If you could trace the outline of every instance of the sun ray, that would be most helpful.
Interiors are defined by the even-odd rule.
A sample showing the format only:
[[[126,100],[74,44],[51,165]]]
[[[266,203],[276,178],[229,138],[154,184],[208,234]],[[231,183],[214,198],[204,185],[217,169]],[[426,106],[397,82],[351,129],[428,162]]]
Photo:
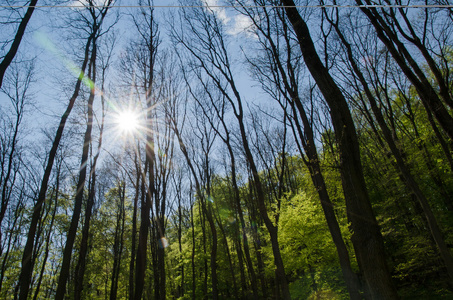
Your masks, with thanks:
[[[118,128],[124,133],[128,134],[129,133],[133,133],[137,131],[140,126],[140,124],[139,115],[135,112],[131,110],[128,110],[118,113],[116,120]]]

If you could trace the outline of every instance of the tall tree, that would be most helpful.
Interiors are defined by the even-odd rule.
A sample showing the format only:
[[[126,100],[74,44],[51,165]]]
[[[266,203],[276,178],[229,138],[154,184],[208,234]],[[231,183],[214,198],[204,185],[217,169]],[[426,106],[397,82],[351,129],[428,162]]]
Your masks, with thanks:
[[[7,68],[9,67],[17,53],[28,23],[35,9],[38,0],[30,0],[28,4],[28,8],[25,14],[21,20],[16,32],[15,36],[7,53],[2,57],[2,61],[0,63],[0,87],[1,89],[4,77]]]
[[[1,169],[0,172],[0,187],[1,191],[0,200],[0,244],[2,239],[1,225],[4,218],[11,199],[13,190],[18,174],[20,163],[20,146],[19,142],[20,138],[21,128],[27,106],[30,105],[30,87],[33,81],[34,64],[33,62],[26,64],[13,66],[11,80],[8,80],[1,90],[9,98],[11,105],[11,114],[15,117],[11,120],[5,115],[7,127],[1,135],[1,148],[2,148],[0,160]],[[0,256],[2,253],[3,245],[0,245]],[[22,67],[24,71],[21,71]]]
[[[155,141],[154,131],[155,127],[154,121],[155,117],[156,94],[155,93],[155,70],[157,50],[160,43],[158,26],[155,19],[154,14],[153,1],[147,0],[141,10],[141,18],[134,18],[134,22],[139,34],[140,38],[137,44],[139,46],[138,61],[138,72],[139,76],[136,83],[141,92],[143,92],[145,97],[145,115],[146,119],[145,124],[145,158],[142,184],[145,188],[145,193],[141,203],[140,224],[136,262],[135,285],[135,292],[134,299],[138,300],[142,298],[145,280],[145,272],[147,264],[147,253],[148,233],[150,226],[150,211],[152,207],[152,200],[156,201],[158,196],[156,185],[156,179],[155,168],[156,164]],[[143,5],[143,1],[138,2]]]
[[[353,55],[351,44],[346,39],[339,27],[338,23],[328,18],[329,22],[333,25],[339,37],[347,52],[347,55],[355,74],[360,82],[379,126],[390,150],[395,158],[397,166],[400,171],[409,190],[411,190],[417,198],[424,212],[426,218],[433,238],[437,245],[451,279],[453,280],[453,259],[442,235],[442,233],[428,200],[418,184],[404,159],[405,155],[401,147],[397,147],[401,144],[396,134],[391,131],[377,102],[363,74],[360,70],[356,61]]]
[[[354,123],[347,102],[339,88],[320,59],[306,23],[299,13],[293,0],[282,0],[281,2],[285,7],[286,14],[296,34],[305,63],[329,106],[332,123],[334,127],[336,140],[338,144],[340,159],[340,169],[348,216],[353,232],[352,240],[359,265],[367,284],[367,290],[372,298],[381,299],[397,299],[398,297],[388,269],[381,232],[372,208],[365,182],[360,155],[359,145]]]
[[[97,46],[95,40],[93,40],[94,45],[92,49],[88,71],[88,75],[91,80],[90,93],[87,106],[87,124],[84,136],[82,151],[82,156],[80,166],[79,176],[76,188],[76,193],[74,203],[74,208],[63,254],[63,260],[59,277],[56,295],[56,299],[62,299],[65,297],[67,280],[69,276],[73,246],[75,241],[80,216],[82,207],[88,163],[89,150],[92,144],[91,135],[93,124],[93,104],[95,96],[96,86],[96,58]]]
[[[400,67],[402,71],[411,82],[419,95],[425,107],[436,119],[449,138],[453,140],[453,118],[438,95],[435,89],[431,84],[418,62],[413,57],[404,43],[399,38],[396,30],[399,30],[406,39],[418,48],[426,60],[428,65],[433,72],[436,79],[441,97],[448,106],[453,106],[453,102],[450,94],[444,83],[444,79],[434,60],[428,52],[425,46],[425,38],[421,39],[416,35],[412,26],[403,10],[398,10],[402,13],[405,24],[407,26],[411,36],[405,33],[395,16],[395,12],[391,8],[391,21],[386,21],[389,19],[384,11],[382,16],[376,8],[369,8],[361,7],[362,12],[366,15],[375,29],[378,37],[384,44]],[[357,0],[357,5],[363,5],[363,1]],[[369,4],[370,0],[365,2]]]
[[[85,45],[83,61],[80,69],[80,73],[77,79],[74,90],[67,107],[60,120],[59,125],[50,150],[44,174],[42,178],[38,196],[33,209],[32,217],[22,258],[22,266],[19,281],[19,299],[23,300],[27,299],[33,270],[33,265],[32,254],[34,246],[37,226],[43,205],[46,197],[48,184],[55,158],[63,133],[67,120],[74,106],[75,101],[78,97],[81,88],[82,82],[85,77],[84,73],[90,58],[90,50],[94,41],[99,35],[100,26],[103,22],[100,22],[90,28],[90,32]],[[106,10],[102,17],[103,18],[105,16]],[[92,5],[90,9],[95,9]]]
[[[274,224],[269,216],[262,182],[249,142],[244,118],[245,114],[243,106],[243,101],[236,85],[235,79],[233,75],[230,55],[227,49],[226,37],[222,22],[211,8],[207,7],[193,8],[190,12],[183,11],[183,19],[189,27],[192,33],[192,43],[182,35],[174,34],[174,38],[182,47],[188,51],[193,58],[195,62],[194,68],[201,70],[208,79],[212,81],[214,87],[219,90],[229,103],[235,117],[239,129],[241,140],[247,163],[251,170],[253,178],[253,182],[257,196],[256,200],[260,215],[264,222],[270,236],[276,269],[276,277],[283,299],[290,299],[290,293],[278,242],[278,227]],[[194,2],[197,6],[201,6],[199,2]],[[198,45],[194,44],[195,40]]]
[[[292,125],[302,159],[309,169],[313,184],[316,188],[332,238],[336,246],[343,274],[351,299],[357,299],[361,297],[359,292],[360,286],[358,279],[351,266],[348,250],[345,243],[335,214],[334,207],[327,190],[327,186],[322,172],[315,139],[313,114],[309,114],[304,106],[302,98],[299,92],[298,74],[299,70],[297,66],[301,58],[291,42],[291,33],[283,12],[279,10],[269,11],[265,8],[260,9],[246,9],[242,11],[248,16],[255,26],[260,45],[263,50],[263,59],[248,57],[249,63],[253,66],[255,75],[262,85],[264,90],[279,103],[283,110],[287,111]],[[313,111],[316,107],[309,107],[308,111]],[[313,104],[314,100],[310,99],[309,103]],[[265,2],[257,2],[263,4]],[[312,97],[311,93],[308,97]]]
[[[101,106],[102,108],[97,149],[91,162],[90,169],[88,196],[86,201],[85,216],[82,231],[82,235],[80,245],[79,255],[75,271],[74,296],[75,299],[80,299],[83,288],[84,275],[86,266],[86,258],[88,250],[88,246],[90,230],[90,225],[93,207],[95,203],[96,183],[96,172],[97,162],[101,151],[104,131],[105,115],[105,90],[106,72],[109,65],[109,61],[111,57],[111,51],[113,51],[113,45],[110,45],[111,47],[106,59],[102,61],[101,82]]]

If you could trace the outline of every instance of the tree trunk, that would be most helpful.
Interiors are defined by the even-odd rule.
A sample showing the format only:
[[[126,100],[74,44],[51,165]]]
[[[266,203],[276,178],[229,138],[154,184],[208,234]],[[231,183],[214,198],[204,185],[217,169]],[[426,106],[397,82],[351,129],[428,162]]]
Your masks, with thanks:
[[[131,245],[131,255],[129,267],[129,298],[130,300],[134,299],[135,294],[134,277],[135,268],[136,248],[137,215],[138,205],[138,201],[140,196],[141,176],[141,169],[137,157],[137,151],[134,154],[134,159],[136,172],[135,193],[134,198],[133,213],[132,222]],[[137,149],[139,148],[137,145]]]
[[[121,268],[121,263],[123,248],[124,225],[125,221],[125,204],[124,206],[125,198],[125,185],[124,181],[119,183],[118,188],[118,204],[117,221],[115,231],[115,236],[113,248],[114,259],[113,263],[112,272],[110,294],[110,300],[116,300],[117,298],[118,285],[119,275]]]
[[[81,299],[86,263],[86,258],[88,251],[89,234],[91,217],[95,199],[96,179],[96,170],[97,162],[102,146],[105,117],[105,108],[104,93],[101,97],[102,114],[97,151],[94,157],[91,167],[90,176],[91,178],[89,186],[89,192],[86,207],[85,218],[82,230],[82,235],[79,253],[79,259],[76,268],[75,274],[74,295],[74,299]],[[104,91],[105,77],[105,68],[102,73],[102,91]]]
[[[353,231],[352,239],[359,265],[365,278],[370,295],[375,299],[399,299],[392,281],[386,262],[383,241],[379,226],[374,215],[367,191],[363,174],[358,141],[353,120],[346,101],[338,87],[321,61],[316,51],[307,26],[298,12],[293,0],[281,0],[285,7],[286,14],[296,33],[305,63],[329,106],[333,125],[340,152],[340,169],[348,217]]]
[[[397,144],[401,144],[398,140],[395,134],[393,134],[387,124],[363,75],[359,69],[353,57],[351,46],[336,26],[337,33],[345,46],[347,50],[347,54],[355,73],[362,85],[376,119],[382,131],[384,137],[396,161],[396,164],[401,173],[404,178],[404,182],[410,191],[411,190],[414,194],[420,203],[429,226],[432,236],[435,241],[448,272],[451,281],[453,282],[453,259],[449,250],[443,238],[441,230],[434,215],[427,199],[412,175],[409,168],[403,158],[404,156],[401,149],[398,148]]]
[[[192,300],[196,300],[196,273],[195,262],[196,242],[195,234],[194,213],[194,206],[192,203],[191,208],[191,218],[192,238],[191,261],[192,277]]]
[[[96,41],[94,38],[93,43],[93,48],[90,61],[89,75],[91,74],[92,85],[88,102],[88,116],[82,151],[82,156],[80,166],[79,176],[76,188],[77,188],[74,203],[74,208],[69,230],[68,231],[66,243],[63,254],[63,259],[55,299],[58,300],[63,300],[66,292],[66,286],[69,275],[73,247],[75,240],[82,207],[85,184],[87,171],[89,150],[92,144],[91,135],[93,124],[93,105],[95,94],[96,70]]]
[[[24,249],[22,260],[22,266],[19,281],[19,300],[27,300],[33,269],[32,254],[34,246],[34,241],[37,227],[43,204],[45,200],[47,191],[48,183],[51,173],[53,165],[66,122],[73,108],[75,101],[78,96],[86,67],[88,63],[90,46],[94,37],[93,33],[88,39],[85,48],[85,54],[80,73],[72,96],[70,99],[68,106],[61,119],[49,154],[45,171],[42,180],[37,200],[34,207],[26,242]]]
[[[9,66],[13,60],[19,48],[19,46],[23,37],[28,23],[31,17],[37,3],[37,0],[31,0],[25,15],[22,19],[20,23],[13,41],[9,50],[2,60],[0,64],[0,87],[1,89],[3,80],[6,70]]]
[[[43,277],[45,269],[46,269],[46,265],[49,254],[49,250],[51,242],[50,238],[51,238],[53,226],[57,209],[58,205],[59,190],[60,176],[60,170],[58,170],[57,173],[55,192],[55,201],[54,208],[46,239],[46,243],[45,252],[40,273],[37,284],[36,286],[34,295],[33,300],[37,300],[42,282]]]
[[[136,264],[135,285],[135,291],[134,300],[141,300],[143,292],[144,286],[145,275],[147,256],[147,241],[148,231],[150,224],[150,210],[151,204],[150,193],[146,191],[145,184],[145,177],[142,180],[141,207],[141,219],[139,231],[138,245],[137,250]],[[148,162],[145,162],[145,169],[147,169]]]
[[[291,107],[295,125],[291,122],[296,140],[298,135],[301,143],[297,143],[303,160],[309,171],[313,184],[317,191],[327,224],[338,253],[339,260],[345,282],[351,299],[361,299],[360,290],[360,283],[358,277],[352,270],[348,251],[341,232],[334,210],[334,206],[329,197],[325,181],[322,174],[312,126],[302,103],[299,93],[299,89],[295,75],[296,73],[290,61],[291,52],[288,50],[287,64],[283,63],[280,57],[280,52],[271,35],[269,29],[258,27],[261,33],[269,43],[269,47],[266,50],[271,53],[269,60],[269,64],[280,74],[281,79],[274,82],[282,92]],[[289,33],[289,29],[283,14],[279,14],[277,10],[277,17],[283,24],[283,31],[281,34],[284,38],[287,48],[291,49]],[[287,115],[286,106],[277,99]],[[280,186],[283,186],[283,169],[280,180]],[[265,10],[267,21],[270,24],[270,17]],[[303,157],[304,151],[308,158]],[[299,118],[303,121],[301,125]],[[281,198],[281,190],[279,193]],[[286,91],[287,95],[283,92]]]

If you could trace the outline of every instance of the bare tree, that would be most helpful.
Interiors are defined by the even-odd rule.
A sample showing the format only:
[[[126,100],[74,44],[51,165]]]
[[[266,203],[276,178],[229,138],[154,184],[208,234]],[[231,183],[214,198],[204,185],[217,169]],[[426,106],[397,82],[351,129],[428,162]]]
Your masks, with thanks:
[[[300,56],[291,42],[292,38],[289,31],[289,27],[281,11],[275,10],[270,12],[265,8],[261,9],[243,8],[242,13],[249,17],[254,25],[263,52],[262,57],[249,57],[248,62],[252,65],[255,75],[262,85],[264,91],[277,101],[288,116],[302,159],[309,169],[312,181],[317,190],[330,232],[336,246],[345,281],[352,299],[360,298],[359,291],[359,282],[351,267],[349,256],[334,210],[334,206],[327,192],[326,184],[322,173],[316,146],[315,136],[313,128],[313,113],[315,107],[308,108],[311,114],[305,109],[299,92],[298,80],[300,71],[297,66],[300,61]],[[310,99],[309,103],[313,105],[312,93],[310,89]],[[282,170],[280,178],[282,179],[284,171]],[[256,3],[263,5],[264,1]]]
[[[276,268],[276,277],[281,294],[284,299],[290,299],[290,293],[278,242],[278,227],[274,225],[268,214],[263,186],[255,160],[248,139],[244,117],[243,101],[236,85],[234,77],[232,72],[229,54],[226,45],[226,36],[220,20],[215,15],[213,11],[208,7],[201,7],[183,11],[182,18],[188,26],[191,31],[191,37],[187,38],[181,33],[174,33],[173,36],[176,42],[189,52],[194,61],[194,69],[198,69],[202,71],[208,80],[212,82],[214,87],[219,90],[228,102],[234,114],[239,129],[242,145],[249,168],[250,167],[253,178],[253,183],[257,194],[256,203],[260,212],[260,216],[263,220],[269,233],[274,257],[274,261]],[[201,6],[199,2],[193,2]]]
[[[109,47],[106,57],[102,56],[101,81],[101,108],[102,108],[97,149],[91,162],[90,169],[88,196],[86,203],[85,216],[82,232],[81,244],[80,245],[79,256],[75,271],[74,298],[80,300],[83,287],[84,276],[86,264],[86,258],[88,250],[88,243],[90,228],[90,224],[93,207],[95,203],[96,183],[96,168],[98,159],[101,151],[104,131],[105,115],[105,91],[106,73],[109,66],[114,46],[109,44],[107,47]]]
[[[156,112],[157,96],[155,84],[155,74],[157,50],[160,43],[159,30],[154,14],[153,1],[149,0],[139,2],[141,6],[139,16],[133,16],[133,21],[139,37],[133,41],[135,48],[130,48],[128,53],[129,57],[124,60],[123,64],[128,71],[130,84],[136,89],[137,96],[144,95],[144,99],[145,123],[144,127],[145,151],[145,158],[144,165],[140,173],[141,178],[140,224],[137,249],[135,259],[135,274],[134,295],[129,295],[135,299],[141,299],[143,294],[147,264],[148,234],[151,225],[150,220],[150,215],[153,201],[157,201],[159,197],[156,184],[156,157],[155,148]],[[159,287],[161,289],[155,292],[163,292],[165,297],[165,288]],[[161,278],[162,279],[165,287],[165,279]],[[161,267],[166,267],[162,263]]]
[[[391,152],[395,158],[397,166],[400,171],[409,190],[411,190],[418,199],[423,210],[433,237],[446,266],[451,279],[453,279],[453,259],[443,238],[442,233],[435,216],[428,201],[411,172],[409,167],[404,159],[405,155],[404,150],[397,146],[401,144],[395,131],[392,131],[388,125],[381,110],[378,105],[378,103],[373,95],[378,93],[372,91],[366,80],[364,75],[359,68],[355,58],[354,58],[351,44],[346,39],[339,27],[338,22],[338,10],[336,21],[334,21],[325,13],[328,20],[332,25],[346,50],[350,64],[362,87],[375,118],[381,130],[383,136]]]
[[[108,1],[108,5],[105,9],[101,9],[100,13],[97,15],[93,3],[86,9],[91,10],[91,16],[95,18],[89,30],[89,35],[87,39],[83,61],[80,74],[78,78],[72,95],[69,101],[67,108],[62,116],[49,154],[38,197],[34,207],[31,221],[23,254],[21,274],[19,279],[20,287],[19,299],[23,300],[27,299],[33,270],[33,264],[32,255],[34,246],[36,230],[43,205],[46,197],[48,184],[58,147],[63,134],[66,122],[74,106],[75,101],[79,94],[85,70],[90,60],[90,50],[93,51],[93,45],[99,36],[102,22],[112,1]],[[60,290],[60,297],[64,296],[66,281],[67,276],[63,276],[64,288],[62,283]],[[83,184],[85,179],[83,175],[83,180]],[[82,195],[82,191],[78,194]]]
[[[0,63],[0,89],[2,86],[3,80],[5,73],[7,69],[10,65],[16,55],[23,37],[28,23],[35,9],[36,3],[37,5],[37,0],[30,0],[28,4],[28,8],[25,14],[21,20],[16,32],[15,36],[7,53],[2,57],[2,61]]]
[[[445,80],[435,62],[426,48],[425,43],[425,38],[421,39],[417,36],[406,14],[403,9],[399,10],[403,17],[403,21],[410,32],[409,35],[403,30],[396,17],[393,9],[390,10],[390,17],[384,10],[381,15],[376,8],[368,8],[362,7],[361,10],[368,18],[375,29],[377,35],[386,47],[403,72],[413,85],[420,97],[427,111],[431,112],[450,139],[453,139],[453,118],[447,109],[444,104],[445,102],[449,107],[453,106],[453,101],[446,85]],[[406,39],[417,47],[423,55],[427,62],[430,68],[433,72],[440,89],[440,98],[419,64],[413,57],[404,43],[398,36],[399,31]],[[362,1],[357,0],[357,4],[362,5]],[[442,97],[444,103],[441,102]],[[370,1],[365,2],[370,4]]]
[[[5,120],[7,126],[1,136],[1,149],[0,164],[1,168],[0,173],[1,195],[0,201],[0,244],[2,241],[1,225],[6,213],[6,211],[10,202],[20,166],[20,147],[19,143],[21,127],[27,107],[30,103],[30,86],[33,81],[33,61],[27,64],[15,65],[12,70],[11,80],[7,80],[2,88],[2,92],[9,98],[11,105],[11,112],[14,119],[9,120],[9,113],[4,115],[7,120]],[[19,69],[24,65],[25,74]],[[0,245],[0,256],[2,253],[3,245]]]
[[[364,276],[370,296],[374,298],[398,299],[385,258],[383,239],[371,205],[363,173],[358,140],[354,122],[346,100],[339,88],[320,59],[306,23],[299,13],[293,0],[282,0],[281,2],[285,7],[286,14],[296,34],[305,63],[330,108],[330,114],[335,131],[335,135],[339,150],[340,160],[340,170],[348,217],[353,231],[352,240],[359,265]]]

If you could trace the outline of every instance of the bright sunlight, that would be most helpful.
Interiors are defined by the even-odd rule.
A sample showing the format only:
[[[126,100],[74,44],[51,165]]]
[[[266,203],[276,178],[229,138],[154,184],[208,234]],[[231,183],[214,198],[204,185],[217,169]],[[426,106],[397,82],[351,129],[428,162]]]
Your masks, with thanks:
[[[131,110],[125,110],[127,111],[120,112],[118,113],[116,122],[119,129],[124,133],[136,133],[139,127],[139,114]]]

